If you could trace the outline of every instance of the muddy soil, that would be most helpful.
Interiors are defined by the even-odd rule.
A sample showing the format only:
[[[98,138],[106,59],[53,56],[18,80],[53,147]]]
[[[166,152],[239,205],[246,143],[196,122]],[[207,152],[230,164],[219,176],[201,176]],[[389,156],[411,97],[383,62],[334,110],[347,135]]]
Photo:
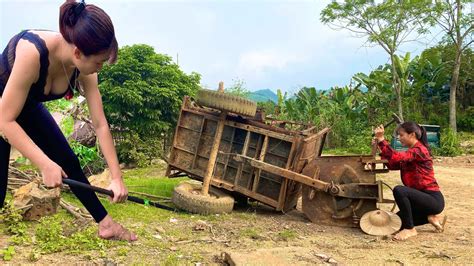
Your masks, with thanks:
[[[200,222],[182,220],[167,224],[148,226],[149,230],[157,230],[161,236],[157,241],[167,242],[160,248],[148,246],[140,240],[130,246],[126,256],[114,256],[113,250],[107,258],[95,258],[57,254],[43,256],[35,263],[44,264],[80,263],[91,264],[159,264],[166,260],[175,264],[221,264],[231,259],[239,265],[303,265],[326,264],[352,265],[357,264],[377,265],[384,264],[393,265],[414,264],[443,265],[447,264],[466,265],[474,263],[474,160],[472,156],[452,159],[440,158],[435,160],[435,172],[446,201],[445,214],[449,216],[444,233],[435,233],[431,225],[417,226],[418,235],[405,241],[393,241],[389,238],[366,235],[358,228],[346,228],[326,226],[310,223],[298,209],[284,214],[272,210],[264,206],[253,205],[237,209],[225,219],[217,221],[202,216]],[[399,172],[392,172],[377,176],[392,186],[400,183]],[[194,233],[185,238],[175,238],[166,232],[189,229]],[[29,262],[20,258],[13,263]],[[0,245],[5,240],[0,234]],[[391,206],[384,205],[380,208],[389,209]],[[27,250],[18,250],[27,254]],[[393,198],[391,194],[386,198]]]

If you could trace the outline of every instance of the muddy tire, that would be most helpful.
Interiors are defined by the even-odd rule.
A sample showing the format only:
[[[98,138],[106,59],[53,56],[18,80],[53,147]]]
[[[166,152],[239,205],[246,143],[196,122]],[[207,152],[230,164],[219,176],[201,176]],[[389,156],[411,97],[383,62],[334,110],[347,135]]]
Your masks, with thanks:
[[[172,199],[172,202],[179,208],[192,213],[207,215],[212,214],[229,213],[232,211],[234,204],[234,199],[225,193],[217,189],[211,187],[209,190],[209,196],[204,196],[200,194],[202,185],[188,182],[183,182],[174,188]]]
[[[217,91],[207,90],[202,89],[197,92],[196,101],[199,105],[205,106],[216,109],[229,111],[234,113],[252,117],[255,116],[257,107],[256,103],[250,100],[244,98],[229,94],[223,93]]]

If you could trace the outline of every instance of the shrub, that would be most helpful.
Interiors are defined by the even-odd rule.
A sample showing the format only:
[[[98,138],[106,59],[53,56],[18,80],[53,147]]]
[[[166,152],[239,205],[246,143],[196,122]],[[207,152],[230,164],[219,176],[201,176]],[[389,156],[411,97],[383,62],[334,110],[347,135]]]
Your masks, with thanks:
[[[474,130],[474,106],[469,106],[471,107],[467,108],[465,112],[458,112],[457,117],[457,126],[458,130],[473,132]]]
[[[460,146],[460,142],[458,137],[456,133],[450,128],[447,128],[442,130],[441,131],[440,146],[441,147],[433,149],[433,153],[436,155],[445,156],[456,156],[461,154],[462,152]]]
[[[80,162],[81,167],[86,173],[88,175],[94,174],[102,171],[105,167],[105,163],[103,159],[100,155],[98,150],[96,146],[92,147],[87,147],[75,141],[71,141],[70,144],[72,149],[77,156]]]

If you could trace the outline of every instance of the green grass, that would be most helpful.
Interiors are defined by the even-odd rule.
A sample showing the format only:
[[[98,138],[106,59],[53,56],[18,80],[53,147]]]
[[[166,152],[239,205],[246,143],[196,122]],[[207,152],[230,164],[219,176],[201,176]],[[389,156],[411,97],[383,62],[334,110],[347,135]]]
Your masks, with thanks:
[[[54,253],[76,255],[86,259],[109,258],[117,262],[129,260],[131,256],[136,257],[145,256],[144,252],[154,250],[164,265],[179,265],[202,261],[200,254],[182,250],[171,251],[174,241],[204,237],[208,235],[209,231],[194,231],[193,226],[199,220],[204,220],[209,223],[219,223],[232,218],[230,215],[216,215],[204,216],[182,212],[172,212],[154,207],[130,202],[118,204],[112,204],[107,198],[100,196],[99,199],[113,219],[121,223],[139,236],[141,245],[147,248],[137,249],[125,242],[107,241],[97,238],[97,225],[93,222],[84,228],[80,228],[74,225],[75,219],[63,209],[59,208],[57,214],[49,217],[45,217],[39,222],[31,221],[21,222],[26,224],[26,234],[20,237],[9,235],[9,244],[14,247],[21,247],[22,254],[12,254],[12,261],[20,256],[30,262],[39,261],[43,255]],[[164,169],[159,165],[146,168],[128,169],[123,171],[124,181],[130,191],[140,192],[163,197],[171,197],[173,188],[178,184],[188,178],[177,178],[171,179],[163,177]],[[70,192],[62,192],[61,197],[68,202],[78,207],[83,207],[79,200]],[[255,213],[241,214],[249,219],[255,219]],[[247,231],[248,236],[259,237],[257,232]],[[7,226],[0,220],[0,229],[3,233]],[[170,219],[177,219],[177,224],[173,223]],[[11,195],[7,194],[7,199],[12,199]],[[170,205],[173,203],[164,203]]]
[[[146,206],[128,201],[120,204],[114,204],[104,197],[100,197],[101,202],[114,219],[121,221],[132,219],[144,224],[168,221],[173,216],[181,217],[183,213],[176,213],[150,206]],[[124,175],[124,181],[129,190],[130,191],[141,192],[156,196],[167,197],[171,197],[173,189],[178,183],[188,179],[186,178],[173,179],[152,177],[150,178],[144,177],[140,179],[135,171],[129,170]],[[71,193],[63,193],[62,196],[65,200],[77,206],[82,206],[79,200]],[[138,196],[142,198],[147,198],[142,196]],[[153,201],[156,199],[149,199]]]
[[[278,234],[278,238],[284,241],[288,241],[296,238],[297,237],[297,233],[294,231],[290,229],[286,229],[284,230],[279,232]]]
[[[171,197],[173,189],[177,184],[183,181],[188,180],[187,178],[176,178],[172,179],[164,178],[149,178],[129,177],[125,176],[124,181],[129,191],[140,192],[163,197]]]
[[[474,132],[458,132],[458,136],[461,146],[462,153],[467,154],[474,154]]]
[[[92,258],[104,256],[106,249],[115,248],[117,256],[126,256],[129,250],[122,246],[125,242],[105,241],[97,237],[97,226],[93,223],[81,230],[74,228],[74,218],[64,210],[60,208],[55,216],[45,217],[39,222],[29,221],[25,222],[28,229],[26,237],[10,236],[10,243],[19,246],[31,246],[32,250],[28,257],[30,261],[37,261],[42,255],[52,253],[81,254]],[[107,198],[99,197],[100,201],[115,220],[130,225],[128,227],[139,235],[144,245],[155,247],[159,249],[167,249],[169,244],[158,241],[152,235],[157,233],[153,228],[164,223],[169,224],[172,217],[180,220],[193,219],[191,214],[172,212],[154,207],[128,202],[121,204],[112,204]],[[136,191],[163,197],[171,197],[174,186],[188,178],[167,179],[158,175],[163,172],[154,168],[149,168],[128,170],[124,171],[124,182],[129,187],[129,191]],[[78,207],[83,207],[79,200],[71,193],[63,192],[61,196],[64,200]],[[166,230],[167,236],[178,237],[185,237],[191,235],[191,228],[187,230]],[[0,222],[0,228],[3,232],[6,228],[6,225]],[[24,239],[35,239],[30,244]],[[12,196],[8,193],[7,200],[11,200]]]
[[[262,239],[261,231],[257,228],[246,228],[244,229],[239,231],[239,235],[245,237],[253,239]]]

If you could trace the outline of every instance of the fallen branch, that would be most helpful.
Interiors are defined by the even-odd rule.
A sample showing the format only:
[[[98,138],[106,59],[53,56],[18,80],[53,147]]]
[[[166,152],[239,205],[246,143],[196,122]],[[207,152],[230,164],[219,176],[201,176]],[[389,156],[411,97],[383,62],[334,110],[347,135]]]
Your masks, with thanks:
[[[205,242],[210,243],[215,242],[222,243],[226,243],[230,242],[230,240],[224,239],[223,240],[211,238],[209,237],[202,237],[202,238],[190,240],[183,240],[177,241],[174,243],[179,244],[186,244],[198,242]]]
[[[80,220],[87,219],[92,219],[92,217],[91,215],[86,213],[82,213],[80,208],[78,208],[68,203],[62,199],[60,201],[60,206],[70,213],[76,218]]]

